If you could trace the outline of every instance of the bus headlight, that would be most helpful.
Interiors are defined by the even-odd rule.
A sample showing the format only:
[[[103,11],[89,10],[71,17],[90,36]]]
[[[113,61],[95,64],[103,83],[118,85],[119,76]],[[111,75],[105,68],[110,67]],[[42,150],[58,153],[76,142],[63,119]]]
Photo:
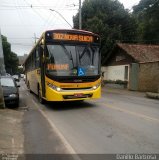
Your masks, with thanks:
[[[58,91],[59,93],[61,90],[61,88],[54,85],[48,82],[47,81],[47,85],[54,90]]]
[[[60,92],[61,90],[61,88],[60,87],[56,87],[56,90]]]
[[[96,90],[100,85],[100,83],[99,83],[91,88],[94,90]]]

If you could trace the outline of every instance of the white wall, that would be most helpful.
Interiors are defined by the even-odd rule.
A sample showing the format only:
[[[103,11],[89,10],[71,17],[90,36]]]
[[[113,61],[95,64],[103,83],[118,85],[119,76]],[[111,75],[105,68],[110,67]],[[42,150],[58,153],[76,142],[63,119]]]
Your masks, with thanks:
[[[104,72],[104,80],[111,80],[115,81],[116,80],[120,80],[124,81],[126,79],[124,78],[125,72],[125,66],[128,66],[128,73],[129,71],[129,65],[120,65],[118,66],[114,66],[102,67],[102,72]],[[129,73],[128,74],[129,76]],[[128,78],[129,80],[129,77]]]

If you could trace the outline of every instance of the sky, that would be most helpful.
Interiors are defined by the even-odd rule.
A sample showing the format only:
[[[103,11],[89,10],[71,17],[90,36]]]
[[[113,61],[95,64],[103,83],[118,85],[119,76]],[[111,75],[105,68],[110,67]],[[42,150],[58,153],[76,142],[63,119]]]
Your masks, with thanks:
[[[35,39],[37,40],[45,30],[54,29],[58,29],[56,28],[63,29],[71,29],[70,25],[73,26],[73,23],[72,18],[78,11],[79,4],[79,0],[0,0],[0,26],[1,34],[7,37],[8,38],[8,42],[11,43],[11,50],[16,53],[20,56],[21,55],[28,54],[34,45],[35,41]],[[137,5],[139,1],[140,0],[118,0],[123,4],[125,8],[130,9],[133,5]],[[54,9],[56,11],[51,11],[50,9]],[[67,20],[67,24],[65,20]],[[84,0],[82,0],[83,3]],[[61,14],[62,16],[59,15]],[[63,16],[64,18],[61,17]]]

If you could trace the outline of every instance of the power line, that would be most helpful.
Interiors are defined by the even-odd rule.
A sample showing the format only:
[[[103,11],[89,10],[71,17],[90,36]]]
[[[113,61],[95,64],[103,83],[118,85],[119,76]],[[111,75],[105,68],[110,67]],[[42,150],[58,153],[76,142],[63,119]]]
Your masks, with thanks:
[[[64,17],[61,13],[53,9],[49,9],[54,12],[55,12],[60,15],[61,18],[62,16],[63,20],[65,20],[65,21],[72,29],[72,26]]]
[[[12,9],[13,11],[15,9],[16,11],[17,7],[20,7],[22,9],[34,9],[32,8],[37,9],[44,9],[55,8],[59,10],[78,10],[78,8],[74,9],[72,7],[68,8],[67,6],[65,7],[50,6],[37,6],[30,4],[28,5],[11,5],[13,6],[9,5],[1,5],[0,8],[4,10]]]
[[[45,8],[56,7],[54,6],[38,6],[30,4],[28,5],[1,5],[0,7],[4,7],[8,8],[6,7],[13,8],[19,7],[26,8]],[[29,3],[25,1],[27,4]]]
[[[38,13],[32,6],[32,4],[30,4],[24,0],[25,3],[30,7],[31,7],[31,8],[41,19],[45,21],[45,18]]]
[[[12,38],[8,37],[8,39],[33,39],[31,38],[24,38],[16,37],[14,38],[10,37]]]
[[[18,45],[23,46],[33,46],[33,44],[29,44],[17,43],[11,43],[11,45],[15,45],[20,46]]]

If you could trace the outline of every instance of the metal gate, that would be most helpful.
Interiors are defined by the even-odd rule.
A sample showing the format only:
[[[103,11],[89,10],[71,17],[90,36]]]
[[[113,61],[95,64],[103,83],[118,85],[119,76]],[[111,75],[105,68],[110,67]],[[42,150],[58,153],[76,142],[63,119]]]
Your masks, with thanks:
[[[139,73],[139,64],[137,63],[132,63],[130,66],[130,74],[129,89],[132,90],[137,91],[138,89],[138,81],[139,75],[138,77]]]

